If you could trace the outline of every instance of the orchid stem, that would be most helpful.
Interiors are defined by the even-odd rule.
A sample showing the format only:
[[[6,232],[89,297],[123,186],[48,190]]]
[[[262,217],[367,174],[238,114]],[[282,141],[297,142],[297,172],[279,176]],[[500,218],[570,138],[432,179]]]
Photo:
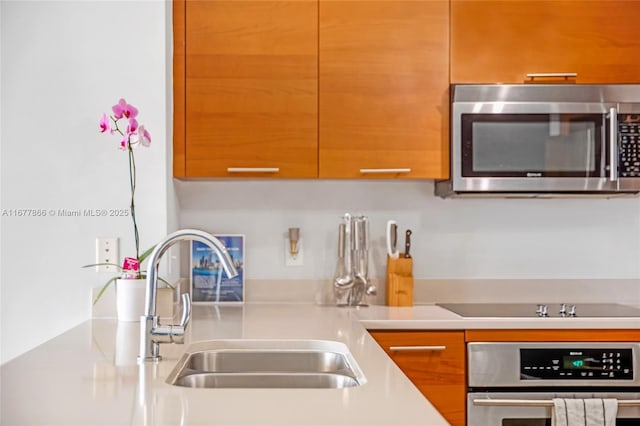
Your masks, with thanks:
[[[127,142],[128,146],[129,159],[130,177],[131,199],[130,208],[133,224],[136,255],[136,259],[140,260],[139,259],[139,236],[135,212],[135,205],[134,201],[136,186],[136,170],[134,154],[133,149],[131,145],[130,138]]]

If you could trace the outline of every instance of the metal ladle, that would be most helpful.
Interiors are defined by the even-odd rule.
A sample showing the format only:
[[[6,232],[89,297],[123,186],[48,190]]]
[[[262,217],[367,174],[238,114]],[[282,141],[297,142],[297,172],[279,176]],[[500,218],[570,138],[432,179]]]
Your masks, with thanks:
[[[353,286],[354,280],[351,264],[351,215],[347,213],[344,217],[345,223],[339,224],[338,253],[338,265],[334,282],[334,287],[342,289],[347,289]],[[345,250],[346,246],[350,249]]]

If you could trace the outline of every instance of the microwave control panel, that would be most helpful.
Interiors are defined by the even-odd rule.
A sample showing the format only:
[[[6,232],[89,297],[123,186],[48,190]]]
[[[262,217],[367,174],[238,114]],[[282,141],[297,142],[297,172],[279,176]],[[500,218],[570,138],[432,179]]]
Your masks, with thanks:
[[[633,352],[630,348],[622,349],[608,348],[604,349],[586,348],[574,348],[570,349],[550,348],[538,349],[520,348],[520,380],[632,380],[634,376]]]
[[[619,147],[619,177],[640,177],[640,115],[636,114],[618,114],[618,121]]]

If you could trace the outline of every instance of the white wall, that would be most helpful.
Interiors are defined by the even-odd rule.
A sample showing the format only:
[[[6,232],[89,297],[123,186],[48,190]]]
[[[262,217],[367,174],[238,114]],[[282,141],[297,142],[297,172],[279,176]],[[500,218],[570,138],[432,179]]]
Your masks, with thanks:
[[[4,1],[0,2],[1,18],[1,209],[42,209],[46,211],[62,209],[127,209],[129,201],[127,155],[117,148],[118,138],[98,133],[99,117],[123,96],[140,109],[139,120],[152,132],[151,148],[137,150],[138,184],[136,202],[142,249],[152,245],[167,233],[171,200],[167,192],[169,158],[167,140],[170,106],[167,102],[168,74],[167,14],[171,4],[160,1]],[[99,236],[120,237],[120,255],[132,255],[134,244],[130,217],[64,217],[48,214],[44,217],[2,217],[1,260],[1,363],[6,361],[89,318],[91,305],[90,289],[104,282],[108,276],[79,266],[95,261],[95,238]]]
[[[441,199],[433,196],[433,181],[219,181],[215,182],[180,182],[179,187],[181,207],[181,227],[201,227],[213,232],[246,234],[247,279],[331,279],[335,269],[337,253],[337,227],[344,212],[367,215],[370,219],[372,277],[384,277],[385,260],[384,237],[386,220],[396,219],[402,232],[407,228],[412,229],[415,278],[640,278],[640,199]],[[289,227],[299,227],[304,241],[304,267],[285,267],[283,241]]]

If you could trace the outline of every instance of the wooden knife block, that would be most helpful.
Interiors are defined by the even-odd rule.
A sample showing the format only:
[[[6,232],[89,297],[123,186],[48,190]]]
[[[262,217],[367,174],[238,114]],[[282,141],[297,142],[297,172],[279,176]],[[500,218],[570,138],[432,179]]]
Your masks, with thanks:
[[[387,256],[386,294],[386,304],[389,306],[413,306],[413,289],[414,285],[413,278],[413,258],[392,258]]]

